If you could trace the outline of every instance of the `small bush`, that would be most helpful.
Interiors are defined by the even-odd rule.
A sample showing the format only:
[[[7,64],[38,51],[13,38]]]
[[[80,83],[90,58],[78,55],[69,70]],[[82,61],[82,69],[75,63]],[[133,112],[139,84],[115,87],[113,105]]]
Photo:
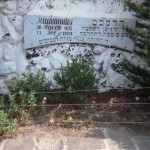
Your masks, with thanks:
[[[35,94],[34,92],[28,93],[30,94],[25,93],[22,91],[20,91],[19,94],[10,94],[9,97],[9,101],[10,109],[8,110],[10,115],[14,118],[17,118],[19,123],[23,124],[24,123],[31,118],[31,114],[34,109],[34,105],[35,106],[37,102],[36,99]],[[28,106],[25,105],[32,105],[30,106],[26,107]]]
[[[18,126],[17,123],[17,119],[10,119],[9,113],[8,115],[4,110],[0,110],[0,134],[3,134],[1,135],[5,134],[9,134],[16,135]]]
[[[34,90],[34,91],[38,92],[50,90],[50,83],[46,81],[46,79],[44,73],[42,71],[38,71],[37,74],[35,74],[30,71],[30,72],[26,74],[24,72],[22,75],[18,75],[12,78],[8,85],[10,91],[13,92],[19,92],[21,90],[26,92],[30,92]]]
[[[11,114],[9,114],[9,111],[3,106],[5,106],[4,101],[4,97],[1,96],[0,99],[0,135],[7,135],[5,134],[9,135],[7,134],[14,135],[14,137],[17,133],[18,124],[17,123],[17,119],[12,119]]]
[[[41,100],[42,98],[42,97],[41,93],[37,93],[39,92],[43,92],[51,90],[50,89],[50,84],[51,86],[50,82],[47,82],[45,76],[43,72],[39,71],[38,72],[37,74],[33,74],[30,70],[30,72],[26,74],[18,75],[12,78],[10,82],[8,84],[9,89],[11,93],[19,93],[21,99],[24,99],[28,96],[26,95],[32,92],[35,92],[35,97]]]
[[[40,70],[37,74],[33,74],[30,70],[30,72],[26,74],[18,75],[12,78],[8,85],[10,91],[9,98],[9,104],[11,108],[9,111],[11,112],[13,116],[18,118],[19,122],[23,123],[26,119],[31,117],[31,114],[34,109],[34,107],[38,102],[38,101],[42,102],[42,96],[41,92],[44,92],[50,90],[50,83],[46,81],[45,75]],[[30,107],[26,107],[26,105],[31,105]]]
[[[12,78],[8,84],[8,85],[10,92],[10,93],[8,97],[8,101],[4,101],[4,99],[2,96],[0,99],[0,134],[5,134],[3,135],[9,134],[16,135],[18,126],[20,124],[24,124],[27,120],[31,119],[32,113],[34,109],[34,107],[38,102],[38,100],[42,101],[42,95],[39,93],[42,92],[50,90],[50,83],[45,81],[47,80],[46,79],[43,73],[40,71],[36,74],[31,73],[31,70],[30,72],[26,74],[18,75]],[[8,105],[8,107],[5,107],[5,105]],[[25,106],[28,105],[30,106]]]
[[[98,79],[97,81],[96,76],[96,75],[94,72],[94,68],[92,62],[88,60],[85,58],[76,58],[78,59],[74,59],[70,64],[68,60],[67,62],[67,66],[65,67],[64,68],[61,64],[60,72],[55,73],[54,78],[58,84],[63,88],[61,89],[67,91],[84,90],[89,90],[97,88]],[[83,93],[79,92],[78,93],[74,93],[70,94],[70,98],[73,100],[80,100],[82,101],[86,99],[86,97]]]

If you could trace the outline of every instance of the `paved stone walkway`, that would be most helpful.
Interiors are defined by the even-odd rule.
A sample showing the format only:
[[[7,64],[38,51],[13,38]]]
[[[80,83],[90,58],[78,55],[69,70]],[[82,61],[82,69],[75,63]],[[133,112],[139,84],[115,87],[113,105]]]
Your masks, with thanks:
[[[28,130],[27,135],[18,136],[17,138],[13,139],[6,139],[1,141],[0,146],[0,150],[149,150],[150,148],[150,136],[136,135],[132,135],[124,128],[121,127],[116,129],[110,128],[91,129],[85,130],[79,130],[75,131],[71,130],[40,130],[35,128],[34,130]]]

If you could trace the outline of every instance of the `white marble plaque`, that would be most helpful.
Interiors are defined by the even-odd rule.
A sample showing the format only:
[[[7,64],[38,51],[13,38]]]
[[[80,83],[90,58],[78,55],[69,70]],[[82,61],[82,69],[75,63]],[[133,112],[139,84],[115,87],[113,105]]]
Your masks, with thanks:
[[[105,45],[118,47],[123,48],[129,50],[133,50],[134,46],[133,41],[129,38],[127,33],[125,32],[124,27],[135,28],[135,20],[133,19],[125,19],[97,18],[93,19],[83,18],[68,18],[45,16],[25,16],[24,19],[24,48],[27,49],[31,48],[50,44],[61,43],[87,43]]]

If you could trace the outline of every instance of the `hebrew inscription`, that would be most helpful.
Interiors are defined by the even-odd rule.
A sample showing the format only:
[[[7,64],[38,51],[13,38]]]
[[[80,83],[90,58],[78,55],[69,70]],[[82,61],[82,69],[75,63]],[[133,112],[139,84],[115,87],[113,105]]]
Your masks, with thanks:
[[[59,43],[86,43],[115,46],[126,49],[131,50],[133,49],[134,45],[132,41],[128,36],[128,35],[123,28],[126,27],[133,28],[131,29],[135,28],[135,20],[133,19],[119,19],[101,18],[97,19],[77,18],[61,18],[57,17],[37,16],[25,16],[24,19],[24,48],[27,49],[34,47],[43,46],[43,45]]]

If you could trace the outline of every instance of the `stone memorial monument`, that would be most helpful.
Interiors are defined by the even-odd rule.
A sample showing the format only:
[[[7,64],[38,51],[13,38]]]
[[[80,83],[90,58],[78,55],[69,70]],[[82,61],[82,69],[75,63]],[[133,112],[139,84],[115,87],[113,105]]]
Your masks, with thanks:
[[[56,88],[57,84],[53,79],[54,73],[59,71],[60,65],[66,66],[67,59],[70,63],[75,58],[85,56],[93,61],[96,74],[99,79],[99,91],[104,91],[110,88],[117,88],[132,87],[136,85],[125,77],[120,64],[125,57],[135,63],[139,61],[141,65],[145,65],[141,58],[138,57],[133,53],[134,45],[132,41],[124,29],[127,27],[131,28],[135,28],[135,19],[121,0],[31,0],[1,0],[0,3],[0,74],[0,93],[4,94],[8,92],[7,83],[11,78],[13,76],[23,73],[28,73],[29,67],[34,74],[39,70],[43,71],[47,79],[52,82],[52,88]]]

